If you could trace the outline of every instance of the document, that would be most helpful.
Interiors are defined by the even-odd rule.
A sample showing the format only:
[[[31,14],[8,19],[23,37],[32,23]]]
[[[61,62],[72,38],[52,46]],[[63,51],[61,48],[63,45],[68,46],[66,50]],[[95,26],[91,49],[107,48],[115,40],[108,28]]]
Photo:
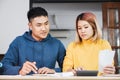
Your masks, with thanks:
[[[34,76],[43,76],[56,77],[65,77],[70,76],[74,76],[73,72],[60,72],[60,73],[48,74],[31,74]]]
[[[112,65],[113,64],[113,60],[115,52],[116,51],[107,50],[103,50],[99,52],[99,72],[103,72],[103,68],[108,65]]]

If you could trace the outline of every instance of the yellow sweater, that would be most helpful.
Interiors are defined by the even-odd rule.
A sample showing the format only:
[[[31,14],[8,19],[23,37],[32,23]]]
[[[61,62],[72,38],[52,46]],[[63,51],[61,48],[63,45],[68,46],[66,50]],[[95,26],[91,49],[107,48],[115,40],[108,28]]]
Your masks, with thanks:
[[[108,42],[108,41],[100,39],[101,40],[96,41],[98,42],[93,42],[89,40],[81,42],[83,43],[81,44],[76,44],[75,42],[71,42],[68,46],[66,53],[66,54],[63,65],[63,71],[67,71],[69,69],[74,69],[80,67],[81,67],[85,70],[98,70],[98,55],[100,50],[108,49],[111,50],[111,47],[109,43]]]

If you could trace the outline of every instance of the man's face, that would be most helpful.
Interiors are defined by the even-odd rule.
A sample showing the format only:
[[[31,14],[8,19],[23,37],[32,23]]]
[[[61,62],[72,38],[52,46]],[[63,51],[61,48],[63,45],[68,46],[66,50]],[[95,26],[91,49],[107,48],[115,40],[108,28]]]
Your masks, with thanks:
[[[31,31],[32,29],[32,36],[35,40],[40,41],[45,38],[46,38],[49,32],[49,26],[48,17],[46,16],[38,16],[40,17],[36,17],[32,19],[31,20],[28,24],[30,29]]]

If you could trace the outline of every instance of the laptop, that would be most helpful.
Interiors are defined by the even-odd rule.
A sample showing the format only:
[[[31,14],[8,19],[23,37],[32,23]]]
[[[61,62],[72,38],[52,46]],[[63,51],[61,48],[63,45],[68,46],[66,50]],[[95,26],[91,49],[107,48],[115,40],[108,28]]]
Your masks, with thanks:
[[[77,76],[97,76],[98,72],[99,71],[93,70],[83,70],[81,71],[76,71]]]

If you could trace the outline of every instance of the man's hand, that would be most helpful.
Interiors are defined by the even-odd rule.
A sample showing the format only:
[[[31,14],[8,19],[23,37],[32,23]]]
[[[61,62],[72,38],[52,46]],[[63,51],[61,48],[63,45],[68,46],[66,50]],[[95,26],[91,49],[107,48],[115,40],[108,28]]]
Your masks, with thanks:
[[[50,69],[46,67],[42,67],[44,68],[39,68],[38,73],[41,74],[47,74],[51,73],[51,74],[55,73],[55,70],[54,69]]]
[[[24,75],[28,74],[32,71],[35,73],[37,73],[37,69],[38,70],[36,66],[35,67],[36,62],[31,62],[27,61],[22,65],[24,66],[20,69],[19,73],[20,75]]]

